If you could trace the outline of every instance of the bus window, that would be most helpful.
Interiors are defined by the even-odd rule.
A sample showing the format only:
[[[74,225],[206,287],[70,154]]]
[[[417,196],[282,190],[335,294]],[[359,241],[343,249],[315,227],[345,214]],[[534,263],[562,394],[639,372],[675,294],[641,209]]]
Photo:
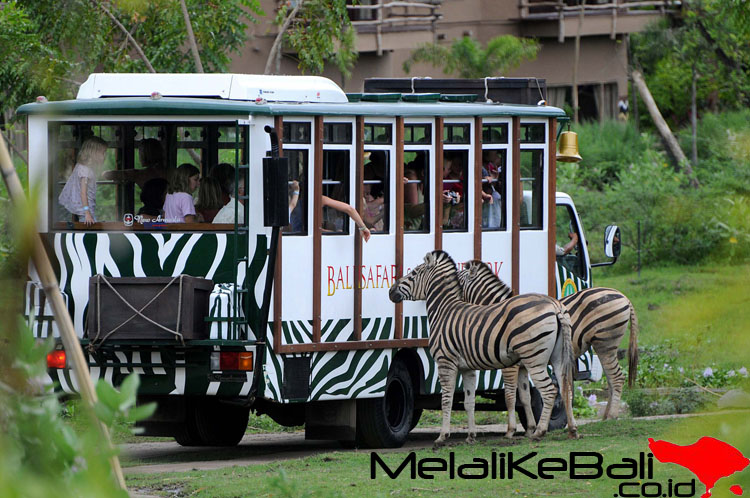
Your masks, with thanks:
[[[587,279],[584,269],[583,252],[581,248],[581,242],[580,231],[577,225],[572,209],[568,206],[556,206],[556,258],[558,263],[567,269],[567,270],[583,280]]]
[[[507,149],[484,149],[483,154],[482,179],[482,230],[504,230],[506,217],[506,203],[505,205]]]
[[[404,156],[404,222],[404,232],[429,232],[429,226],[429,150],[420,150],[418,151],[405,151]]]
[[[521,201],[520,226],[523,229],[543,229],[543,171],[544,151],[540,149],[523,150],[522,148],[520,158],[521,177],[523,197]]]
[[[349,204],[349,175],[350,159],[348,150],[323,150],[323,195],[338,201]],[[348,234],[349,219],[348,215],[329,207],[323,207],[323,233],[336,234]]]
[[[204,150],[207,146],[206,128],[202,126],[177,126],[177,151],[176,164],[178,165],[186,163],[194,165],[205,174],[206,173],[203,169],[203,164]],[[234,165],[234,161],[220,161],[218,162],[225,162]]]
[[[466,183],[468,158],[468,150],[451,150],[444,152],[443,167],[443,190],[442,194],[443,210],[443,228],[447,231],[467,231],[467,202],[466,195],[468,191]]]
[[[307,235],[307,224],[308,202],[307,198],[308,186],[308,150],[298,150],[285,148],[284,153],[285,157],[289,158],[289,216],[290,224],[283,229],[283,234],[296,235]]]
[[[363,220],[372,233],[389,233],[389,211],[388,207],[390,203],[389,186],[389,170],[390,158],[389,151],[379,150],[365,151],[363,197],[363,209],[362,216]]]

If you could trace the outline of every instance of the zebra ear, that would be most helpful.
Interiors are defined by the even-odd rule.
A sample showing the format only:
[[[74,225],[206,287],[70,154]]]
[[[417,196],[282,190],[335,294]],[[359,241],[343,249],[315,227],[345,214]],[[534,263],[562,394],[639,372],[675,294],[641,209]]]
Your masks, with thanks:
[[[465,267],[468,271],[469,275],[472,279],[476,277],[478,272],[479,272],[479,266],[475,260],[471,260],[465,264]]]
[[[428,252],[425,256],[424,260],[424,264],[428,266],[432,266],[436,264],[437,260],[437,255],[433,252]]]

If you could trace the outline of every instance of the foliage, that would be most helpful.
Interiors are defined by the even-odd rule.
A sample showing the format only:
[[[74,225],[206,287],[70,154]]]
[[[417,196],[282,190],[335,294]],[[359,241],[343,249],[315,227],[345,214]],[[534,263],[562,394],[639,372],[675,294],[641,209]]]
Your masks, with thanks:
[[[629,408],[631,415],[637,417],[672,414],[695,413],[706,409],[711,401],[710,395],[706,393],[687,388],[681,388],[673,391],[667,394],[645,394],[636,390],[625,391],[624,398]]]
[[[539,47],[538,42],[532,39],[518,38],[512,35],[504,35],[492,38],[484,49],[479,42],[468,36],[455,39],[449,47],[441,44],[433,43],[424,44],[417,47],[403,65],[404,72],[409,74],[414,63],[424,62],[436,67],[442,67],[445,74],[450,75],[456,75],[461,78],[481,78],[489,76],[503,75],[520,65],[525,60],[535,60]]]
[[[595,407],[590,404],[588,399],[583,392],[583,388],[579,385],[577,385],[575,391],[573,399],[573,407],[574,417],[578,419],[595,418],[597,415],[597,411]]]
[[[101,0],[17,0],[6,3],[0,11],[0,53],[3,63],[0,68],[0,111],[11,109],[31,100],[37,95],[45,95],[50,99],[70,98],[78,84],[91,72],[146,72],[147,67],[125,35],[104,12],[103,8],[108,9],[128,31],[140,46],[155,69],[160,72],[188,72],[196,70],[189,51],[183,17],[178,3],[170,0],[149,1],[135,0],[112,2]],[[246,22],[255,22],[254,15],[262,14],[258,0],[212,0],[208,5],[198,0],[188,0],[187,4],[205,71],[221,72],[228,68],[230,60],[229,54],[240,49],[246,41]]]
[[[669,19],[663,19],[642,32],[631,36],[632,59],[642,68],[649,88],[663,115],[673,126],[685,123],[689,118],[691,101],[690,89],[694,69],[697,76],[696,88],[698,109],[724,110],[741,108],[750,102],[750,25],[747,21],[750,17],[750,4],[744,1],[701,0],[683,3],[682,16]],[[643,112],[644,119],[648,119],[648,114]]]
[[[345,77],[349,77],[358,55],[355,46],[355,33],[346,8],[347,2],[343,0],[301,0],[302,5],[284,35],[284,39],[296,53],[299,60],[298,66],[302,71],[317,74],[322,74],[326,62],[333,62]],[[292,6],[287,2],[278,10],[275,22],[279,27],[283,24]]]

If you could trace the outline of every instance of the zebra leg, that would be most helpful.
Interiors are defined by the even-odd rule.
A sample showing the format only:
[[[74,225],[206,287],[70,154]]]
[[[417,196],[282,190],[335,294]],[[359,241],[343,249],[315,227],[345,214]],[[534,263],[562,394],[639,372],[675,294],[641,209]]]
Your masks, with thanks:
[[[609,389],[609,398],[603,419],[616,419],[619,411],[619,402],[625,382],[625,376],[617,359],[617,345],[603,343],[593,342],[592,346],[594,350],[599,357],[605,374],[607,378]]]
[[[559,340],[550,359],[550,363],[554,371],[560,387],[560,394],[563,402],[568,422],[568,429],[569,437],[575,439],[579,437],[577,431],[577,425],[573,413],[572,399],[573,393],[572,372],[573,362],[563,362],[563,351],[562,346],[558,348]],[[566,368],[569,369],[566,373]]]
[[[440,434],[434,443],[434,447],[440,447],[444,445],[446,440],[450,435],[450,419],[457,374],[458,373],[457,366],[452,364],[438,364],[438,374],[441,387],[442,423]]]
[[[475,400],[477,377],[477,370],[468,370],[462,372],[464,397],[464,407],[467,414],[468,422],[468,433],[466,442],[471,444],[475,442],[476,435],[475,416]]]
[[[543,408],[539,423],[531,437],[532,440],[540,440],[546,434],[549,424],[551,414],[558,391],[548,374],[546,364],[541,366],[527,367],[529,375],[533,381],[535,386],[539,391],[543,400]]]
[[[506,434],[506,438],[512,439],[514,437],[516,428],[516,419],[515,408],[517,383],[519,375],[519,365],[517,364],[511,367],[502,369],[502,374],[506,407],[508,415],[508,425]]]
[[[536,423],[531,404],[531,396],[530,385],[528,377],[528,373],[523,366],[519,366],[519,370],[517,386],[518,396],[526,416],[526,421],[525,433],[526,437],[531,437],[536,428]]]

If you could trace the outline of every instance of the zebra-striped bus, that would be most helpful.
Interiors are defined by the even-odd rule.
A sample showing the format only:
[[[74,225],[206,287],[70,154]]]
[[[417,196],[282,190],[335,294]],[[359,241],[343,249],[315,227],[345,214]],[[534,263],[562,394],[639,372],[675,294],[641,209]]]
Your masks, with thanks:
[[[307,438],[335,439],[373,446],[400,446],[424,409],[439,406],[439,386],[435,365],[427,351],[427,319],[423,302],[392,303],[387,296],[391,285],[433,249],[445,249],[456,261],[483,260],[517,293],[538,292],[560,297],[591,285],[591,265],[579,217],[569,196],[555,192],[556,141],[566,113],[548,105],[517,105],[473,101],[477,96],[429,94],[346,94],[327,78],[207,74],[92,74],[72,101],[26,103],[17,112],[27,116],[30,188],[40,192],[38,223],[93,376],[118,385],[131,371],[141,375],[139,402],[158,401],[158,412],[142,424],[147,435],[168,435],[185,445],[236,444],[244,434],[250,408],[285,425],[305,425]],[[143,216],[146,203],[176,194],[177,166],[190,163],[205,180],[198,190],[221,187],[229,222],[209,223],[211,209],[194,211],[195,217]],[[107,143],[104,162],[95,173],[95,220],[93,224],[62,206],[61,192],[72,177],[81,145],[93,135]],[[59,336],[33,267],[26,288],[26,311],[36,337]],[[50,357],[48,375],[66,394],[78,391],[58,339],[57,354]],[[478,375],[477,393],[499,401],[477,409],[503,409],[501,372],[488,370]],[[574,233],[578,243],[558,259],[555,247],[567,244]],[[340,209],[347,204],[355,209],[354,219]]]

